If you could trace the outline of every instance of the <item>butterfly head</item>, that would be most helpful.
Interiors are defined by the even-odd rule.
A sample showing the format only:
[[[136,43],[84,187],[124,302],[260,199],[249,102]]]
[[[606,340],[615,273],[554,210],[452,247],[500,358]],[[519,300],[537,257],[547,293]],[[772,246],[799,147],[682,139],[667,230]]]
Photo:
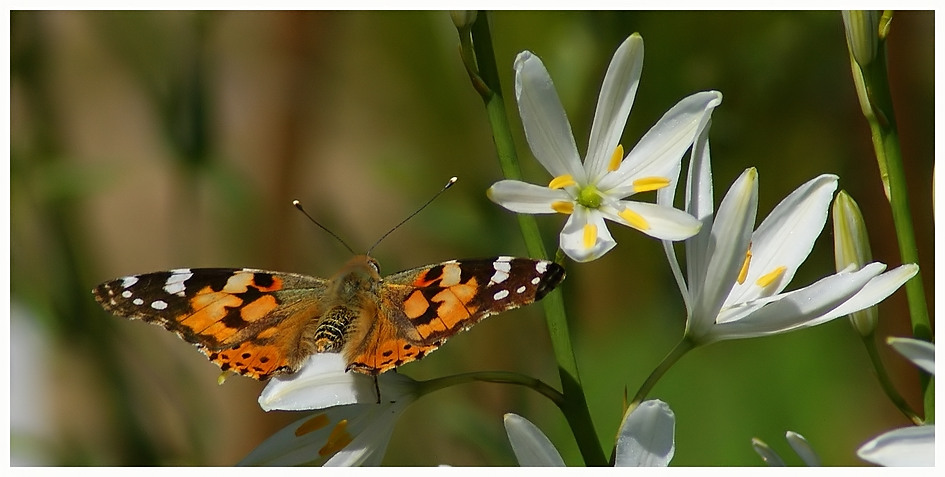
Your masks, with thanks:
[[[380,272],[378,262],[373,258],[367,255],[356,255],[349,260],[334,277],[333,281],[337,290],[341,297],[350,296],[373,290],[381,280]]]

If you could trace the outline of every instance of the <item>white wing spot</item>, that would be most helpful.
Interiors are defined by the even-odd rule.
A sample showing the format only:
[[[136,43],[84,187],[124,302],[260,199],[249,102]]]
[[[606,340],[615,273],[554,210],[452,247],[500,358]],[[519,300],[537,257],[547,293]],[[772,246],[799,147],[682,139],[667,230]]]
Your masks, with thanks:
[[[547,270],[547,265],[548,267],[549,262],[545,261],[537,261],[535,267],[536,271],[540,274],[544,274]]]
[[[540,277],[534,277],[531,281],[532,284],[537,286],[540,281]]]
[[[143,304],[144,302],[141,298],[137,298],[133,300],[132,303],[139,306]]]
[[[509,291],[504,289],[497,292],[493,295],[494,300],[500,300],[505,298],[509,295]]]
[[[490,279],[490,285],[501,283],[509,278],[509,273],[511,269],[511,265],[509,261],[512,257],[500,257],[492,264],[495,272]]]
[[[126,290],[122,292],[121,296],[124,298],[131,298],[132,294],[133,295],[131,291],[130,290]]]
[[[526,289],[527,288],[523,285],[516,289],[516,293],[520,294],[524,292]]]
[[[172,270],[172,275],[167,280],[163,288],[166,293],[182,296],[185,289],[184,282],[194,276],[190,269],[178,269],[176,270]]]
[[[136,283],[138,282],[139,278],[136,276],[128,276],[122,278],[122,288],[128,288],[132,286]]]
[[[166,309],[168,305],[165,301],[159,300],[156,300],[150,304],[153,309],[159,310],[163,310]]]

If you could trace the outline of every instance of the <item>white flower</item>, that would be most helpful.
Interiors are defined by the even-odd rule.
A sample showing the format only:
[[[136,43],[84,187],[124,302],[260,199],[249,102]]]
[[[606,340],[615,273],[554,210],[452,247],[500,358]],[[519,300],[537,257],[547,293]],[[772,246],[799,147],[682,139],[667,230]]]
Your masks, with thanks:
[[[869,462],[884,466],[935,466],[935,425],[923,425],[901,428],[886,432],[867,442],[857,450],[857,456]],[[929,373],[934,375],[934,345],[924,341],[907,338],[888,338],[888,343],[914,363]]]
[[[549,439],[535,425],[525,418],[513,413],[506,413],[504,417],[504,423],[513,451],[520,466],[525,467],[565,467],[564,461]]]
[[[674,433],[675,429],[675,415],[666,402],[658,400],[649,400],[643,402],[629,414],[625,418],[618,433],[615,455],[615,466],[656,467],[663,467],[668,466],[675,453]]]
[[[515,60],[515,93],[527,140],[534,156],[553,177],[548,186],[539,186],[515,180],[502,180],[488,190],[489,199],[514,212],[535,214],[562,213],[570,215],[560,235],[560,247],[573,260],[583,262],[597,259],[616,245],[607,228],[605,219],[632,227],[656,238],[668,240],[680,240],[691,236],[699,230],[700,223],[687,214],[667,206],[624,200],[635,193],[672,187],[679,170],[682,156],[692,143],[697,130],[721,101],[721,94],[715,91],[697,93],[682,100],[663,116],[625,157],[619,141],[627,120],[639,81],[643,57],[643,39],[637,34],[632,34],[616,51],[603,81],[591,130],[585,162],[581,162],[568,120],[547,71],[539,58],[525,50]]]
[[[411,379],[395,373],[387,373],[378,377],[381,403],[378,403],[373,378],[362,374],[345,372],[345,364],[341,355],[334,353],[314,354],[299,371],[289,377],[274,377],[260,395],[259,401],[263,410],[300,410],[323,409],[322,411],[299,420],[271,436],[241,461],[239,465],[273,465],[377,466],[381,463],[395,423],[404,409],[418,398],[417,383]]]
[[[688,314],[686,338],[697,345],[716,341],[770,335],[817,325],[876,304],[890,295],[917,272],[918,266],[908,263],[884,274],[885,264],[874,262],[855,270],[848,269],[822,279],[806,287],[782,293],[810,252],[826,221],[828,207],[837,184],[837,176],[825,174],[805,183],[785,198],[753,233],[757,203],[757,173],[754,168],[746,169],[731,187],[714,215],[707,124],[694,144],[685,209],[703,222],[702,231],[685,242],[688,280],[683,280],[672,242],[663,243],[687,306]],[[658,203],[672,203],[672,189],[659,191]]]
[[[804,437],[796,432],[791,431],[787,431],[786,438],[791,447],[806,465],[812,467],[816,467],[820,466],[820,460],[816,453]],[[757,438],[752,438],[752,444],[753,448],[769,466],[782,467],[786,465],[779,455],[764,442]]]
[[[645,466],[650,467],[667,466],[673,457],[675,450],[674,438],[675,418],[674,414],[667,404],[659,400],[650,400],[643,402],[625,417],[618,434],[615,451],[615,466]],[[536,426],[526,419],[513,413],[507,413],[504,418],[505,426],[514,452],[518,461],[521,466],[564,466],[563,459],[547,437]]]

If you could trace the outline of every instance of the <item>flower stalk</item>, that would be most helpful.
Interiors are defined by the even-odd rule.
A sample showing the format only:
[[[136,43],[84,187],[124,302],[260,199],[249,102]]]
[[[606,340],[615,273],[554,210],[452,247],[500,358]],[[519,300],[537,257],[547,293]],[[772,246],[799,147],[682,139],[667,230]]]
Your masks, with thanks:
[[[670,368],[684,355],[695,347],[696,343],[689,339],[684,337],[670,352],[650,374],[638,390],[628,405],[625,411],[625,416],[633,412],[646,397],[655,385]]]
[[[886,37],[892,16],[890,12],[844,12],[844,21],[849,37],[850,61],[854,82],[864,115],[869,125],[883,185],[890,204],[902,263],[918,263],[918,253],[907,194],[907,186],[886,67]],[[917,274],[906,286],[913,336],[926,341],[932,341],[932,334],[921,274]],[[923,373],[920,381],[924,398],[926,420],[934,423],[934,386],[932,377]],[[868,61],[859,62],[855,54],[859,49],[854,46],[858,44],[876,44],[875,55]],[[878,21],[850,21],[851,16],[869,15],[879,17]],[[858,28],[857,25],[878,25],[874,28]]]
[[[835,264],[838,272],[852,266],[858,269],[872,261],[872,256],[866,226],[858,206],[849,194],[841,190],[834,200],[832,211],[835,249]],[[877,305],[850,314],[851,324],[861,337],[882,388],[893,404],[912,422],[918,425],[923,422],[897,390],[892,382],[876,346],[876,325],[879,318]]]
[[[480,12],[469,31],[468,39],[463,29],[459,30],[464,61],[475,89],[481,95],[493,133],[493,137],[503,175],[509,179],[521,180],[522,176],[504,104],[491,38],[488,14]],[[586,464],[590,466],[602,466],[607,464],[607,459],[599,442],[587,404],[570,340],[563,299],[560,288],[548,294],[542,301],[554,353],[560,376],[564,401],[560,406],[571,428]],[[548,257],[535,217],[525,214],[517,214],[518,219],[529,255],[538,258]]]

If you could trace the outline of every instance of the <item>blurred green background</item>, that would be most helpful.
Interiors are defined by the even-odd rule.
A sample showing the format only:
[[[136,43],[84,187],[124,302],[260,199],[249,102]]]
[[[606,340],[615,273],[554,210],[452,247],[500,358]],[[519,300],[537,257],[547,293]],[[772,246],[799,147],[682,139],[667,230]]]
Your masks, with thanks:
[[[374,252],[387,273],[447,259],[525,253],[514,215],[489,202],[483,191],[501,176],[484,110],[459,61],[456,32],[446,12],[185,12],[13,12],[11,16],[11,316],[11,456],[14,465],[230,465],[298,415],[262,412],[255,401],[263,384],[237,376],[217,386],[219,370],[189,345],[157,327],[112,317],[98,308],[88,290],[111,277],[179,267],[245,266],[329,276],[350,257],[346,250],[290,207],[294,198],[357,250],[363,250],[456,174],[456,187],[385,240]],[[646,48],[642,80],[623,141],[627,150],[674,102],[698,90],[717,89],[725,95],[710,132],[717,199],[744,168],[757,166],[760,176],[759,220],[796,186],[821,173],[835,173],[866,214],[876,261],[900,264],[889,211],[883,195],[867,127],[854,92],[839,12],[498,12],[492,18],[496,55],[526,177],[539,184],[550,179],[528,152],[511,94],[513,58],[525,48],[540,56],[550,71],[583,152],[600,82],[614,49],[632,32],[641,32]],[[800,464],[783,438],[788,429],[804,434],[827,465],[861,465],[854,449],[877,433],[908,424],[881,393],[859,339],[844,319],[820,327],[770,338],[720,343],[692,352],[665,376],[650,396],[668,402],[677,415],[675,465],[761,465],[750,438],[765,440],[791,464]],[[571,265],[563,288],[578,359],[598,433],[609,447],[619,423],[625,387],[632,393],[681,336],[686,313],[658,242],[628,229],[610,227],[620,245],[598,262]],[[582,462],[572,436],[557,408],[532,390],[500,384],[471,384],[439,391],[416,402],[399,421],[384,463],[394,465],[513,465],[514,460],[502,423],[503,412],[516,412],[535,422],[555,442],[570,465]],[[933,146],[933,14],[897,11],[888,44],[890,76],[929,303],[934,311],[932,192]],[[420,379],[476,370],[514,370],[559,385],[540,306],[492,317],[401,373]],[[803,286],[833,271],[830,223],[790,288]],[[903,293],[883,303],[880,336],[910,334]],[[921,408],[915,368],[889,351],[885,354],[897,384],[913,407]],[[540,217],[548,246],[553,248],[563,216]]]

